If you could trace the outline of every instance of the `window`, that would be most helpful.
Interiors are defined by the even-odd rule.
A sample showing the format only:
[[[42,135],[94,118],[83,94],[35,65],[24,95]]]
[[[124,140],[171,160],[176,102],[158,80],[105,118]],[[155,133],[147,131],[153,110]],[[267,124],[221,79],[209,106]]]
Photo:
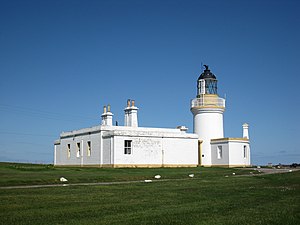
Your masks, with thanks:
[[[220,159],[222,158],[222,146],[218,146],[217,149],[217,158]]]
[[[69,144],[67,144],[67,157],[70,158],[71,154],[71,145]]]
[[[87,155],[90,156],[91,156],[91,141],[88,141],[87,144]]]
[[[131,154],[132,144],[132,140],[125,140],[124,143],[124,154]]]
[[[247,158],[247,146],[245,144],[243,148],[244,158]]]
[[[80,143],[77,143],[77,157],[80,157],[81,156],[81,152]]]

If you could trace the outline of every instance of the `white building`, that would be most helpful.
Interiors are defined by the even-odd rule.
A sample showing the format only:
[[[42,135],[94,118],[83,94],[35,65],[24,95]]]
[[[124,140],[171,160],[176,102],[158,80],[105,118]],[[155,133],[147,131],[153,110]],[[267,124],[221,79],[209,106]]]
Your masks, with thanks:
[[[223,123],[223,113],[225,110],[225,100],[221,98],[217,95],[217,79],[210,71],[206,65],[206,68],[199,78],[197,82],[198,93],[196,98],[191,101],[191,110],[194,116],[194,134],[186,133],[187,128],[181,125],[175,129],[151,128],[138,127],[138,110],[133,100],[128,100],[125,110],[125,119],[124,126],[113,126],[113,116],[109,105],[104,107],[101,125],[93,127],[67,132],[61,133],[59,140],[55,141],[54,148],[54,165],[59,166],[86,166],[109,167],[185,167],[208,166],[216,166],[237,167],[250,165],[250,153],[248,129],[248,124],[243,125],[243,138],[224,138]]]

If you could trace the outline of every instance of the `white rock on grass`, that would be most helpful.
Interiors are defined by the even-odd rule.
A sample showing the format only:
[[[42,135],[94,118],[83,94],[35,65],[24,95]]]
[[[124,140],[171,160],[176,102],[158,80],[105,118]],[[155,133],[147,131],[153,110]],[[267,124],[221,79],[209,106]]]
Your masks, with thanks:
[[[68,180],[66,178],[62,177],[60,179],[61,182],[67,182]]]
[[[193,178],[194,176],[194,174],[189,174],[189,177]]]
[[[156,179],[160,179],[161,177],[161,175],[155,175],[154,178]]]
[[[148,183],[152,182],[152,180],[144,180],[144,182]]]
[[[232,173],[232,175],[237,175],[234,173]]]

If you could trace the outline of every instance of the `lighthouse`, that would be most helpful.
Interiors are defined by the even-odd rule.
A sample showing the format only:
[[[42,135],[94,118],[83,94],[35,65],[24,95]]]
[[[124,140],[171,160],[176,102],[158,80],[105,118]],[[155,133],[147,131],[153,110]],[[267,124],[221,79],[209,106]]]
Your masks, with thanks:
[[[225,110],[225,99],[219,97],[217,91],[217,80],[216,76],[212,73],[207,65],[204,65],[205,69],[198,79],[197,82],[197,96],[191,102],[191,111],[193,114],[193,125],[194,133],[199,135],[199,164],[205,166],[212,166],[211,143],[212,139],[224,138],[223,121],[223,114]]]
[[[249,124],[244,122],[242,126],[243,130],[242,137],[224,137],[223,124],[223,114],[225,110],[225,99],[218,97],[217,77],[210,70],[208,66],[204,65],[205,69],[200,75],[197,81],[197,95],[191,102],[191,111],[193,115],[194,134],[188,133],[186,126],[179,126],[176,128],[170,128],[138,127],[138,108],[133,100],[128,99],[125,110],[125,121],[124,126],[113,126],[113,116],[110,105],[104,106],[101,125],[61,133],[60,138],[54,142],[54,164],[61,166],[81,166],[114,167],[188,167],[205,166],[210,167],[214,166],[223,167],[246,167],[251,165],[250,156]]]

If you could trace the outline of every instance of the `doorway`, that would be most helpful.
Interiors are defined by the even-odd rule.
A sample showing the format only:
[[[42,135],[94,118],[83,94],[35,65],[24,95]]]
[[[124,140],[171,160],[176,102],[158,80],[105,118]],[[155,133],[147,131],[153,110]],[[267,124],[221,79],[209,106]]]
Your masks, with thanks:
[[[202,160],[201,161],[202,157],[202,145],[203,141],[202,140],[198,140],[198,166],[201,166]]]

